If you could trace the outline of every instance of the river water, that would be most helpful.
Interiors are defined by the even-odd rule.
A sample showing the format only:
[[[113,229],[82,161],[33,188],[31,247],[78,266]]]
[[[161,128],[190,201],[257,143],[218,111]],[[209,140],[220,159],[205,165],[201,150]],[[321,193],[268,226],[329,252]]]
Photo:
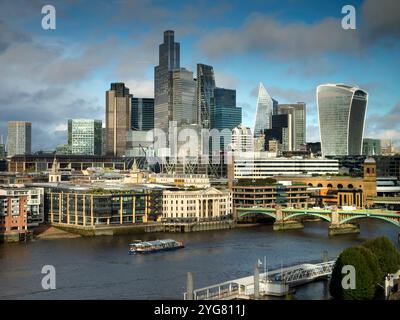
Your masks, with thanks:
[[[8,244],[0,245],[0,299],[182,299],[186,284],[186,273],[192,271],[195,289],[233,279],[250,275],[258,259],[263,261],[265,256],[269,270],[280,268],[281,264],[288,265],[315,260],[322,260],[323,252],[327,251],[330,258],[336,257],[345,247],[359,244],[370,238],[385,235],[395,242],[398,248],[397,238],[400,230],[393,225],[379,221],[367,220],[360,223],[361,231],[360,235],[351,235],[328,237],[328,224],[324,222],[307,222],[304,229],[280,232],[274,232],[271,225],[237,228],[233,230],[223,230],[181,234],[150,233],[146,234],[112,237],[108,236],[100,237],[51,240],[38,240],[25,243]],[[183,241],[186,247],[180,250],[146,255],[128,255],[128,245],[133,239],[153,239],[172,238]],[[327,281],[320,281],[298,288],[295,294],[296,299],[329,299]],[[42,278],[41,270],[44,265],[54,265],[56,272],[56,290],[43,291],[41,284]]]

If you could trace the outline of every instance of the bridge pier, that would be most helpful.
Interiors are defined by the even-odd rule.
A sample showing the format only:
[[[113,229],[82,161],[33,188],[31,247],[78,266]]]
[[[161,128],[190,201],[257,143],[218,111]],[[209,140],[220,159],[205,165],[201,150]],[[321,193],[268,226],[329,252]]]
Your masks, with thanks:
[[[276,220],[273,226],[273,230],[276,231],[287,230],[300,229],[304,228],[304,226],[302,222],[294,220],[286,220],[288,221],[282,220],[280,221]]]
[[[352,224],[332,224],[329,226],[329,230],[328,232],[329,236],[333,236],[347,234],[358,234],[360,233],[360,229],[358,225]]]

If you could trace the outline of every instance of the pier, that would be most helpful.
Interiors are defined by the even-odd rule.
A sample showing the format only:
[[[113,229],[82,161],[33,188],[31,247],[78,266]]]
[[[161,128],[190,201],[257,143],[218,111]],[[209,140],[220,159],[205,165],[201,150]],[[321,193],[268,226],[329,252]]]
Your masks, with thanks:
[[[332,272],[335,260],[314,264],[308,263],[282,268],[260,274],[257,265],[255,269],[254,275],[228,281],[202,288],[196,289],[189,293],[187,292],[184,293],[184,300],[189,300],[189,296],[194,300],[217,300],[258,299],[263,296],[284,296],[291,292],[293,288],[319,279],[329,277]]]

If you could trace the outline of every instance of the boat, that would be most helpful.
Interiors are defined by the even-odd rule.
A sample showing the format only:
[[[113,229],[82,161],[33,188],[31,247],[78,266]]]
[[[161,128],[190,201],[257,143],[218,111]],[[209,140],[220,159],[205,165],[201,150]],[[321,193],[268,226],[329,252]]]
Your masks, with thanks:
[[[164,240],[145,241],[137,240],[130,244],[129,247],[129,254],[144,254],[157,252],[162,251],[167,251],[179,249],[184,247],[183,243],[172,239],[162,239]]]

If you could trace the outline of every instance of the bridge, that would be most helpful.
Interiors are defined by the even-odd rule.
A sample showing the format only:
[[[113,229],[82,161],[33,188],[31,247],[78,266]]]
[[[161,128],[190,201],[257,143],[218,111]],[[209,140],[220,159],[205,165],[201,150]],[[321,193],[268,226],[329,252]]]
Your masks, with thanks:
[[[354,210],[336,209],[315,209],[303,208],[299,209],[293,208],[273,208],[253,207],[249,208],[243,207],[235,208],[238,219],[239,218],[250,214],[254,214],[268,216],[275,219],[274,230],[282,230],[302,228],[303,226],[300,220],[310,218],[319,218],[328,222],[329,222],[330,234],[338,234],[359,232],[359,227],[353,224],[357,220],[366,218],[371,219],[378,219],[392,224],[400,228],[400,214],[395,211],[376,209],[358,209]]]
[[[314,264],[306,263],[267,272],[237,279],[194,290],[192,296],[194,300],[223,300],[246,299],[250,299],[255,296],[257,290],[260,295],[283,296],[290,292],[292,288],[304,284],[323,278],[330,276],[334,266],[335,260],[326,262]],[[184,299],[187,300],[187,292],[184,292]]]

